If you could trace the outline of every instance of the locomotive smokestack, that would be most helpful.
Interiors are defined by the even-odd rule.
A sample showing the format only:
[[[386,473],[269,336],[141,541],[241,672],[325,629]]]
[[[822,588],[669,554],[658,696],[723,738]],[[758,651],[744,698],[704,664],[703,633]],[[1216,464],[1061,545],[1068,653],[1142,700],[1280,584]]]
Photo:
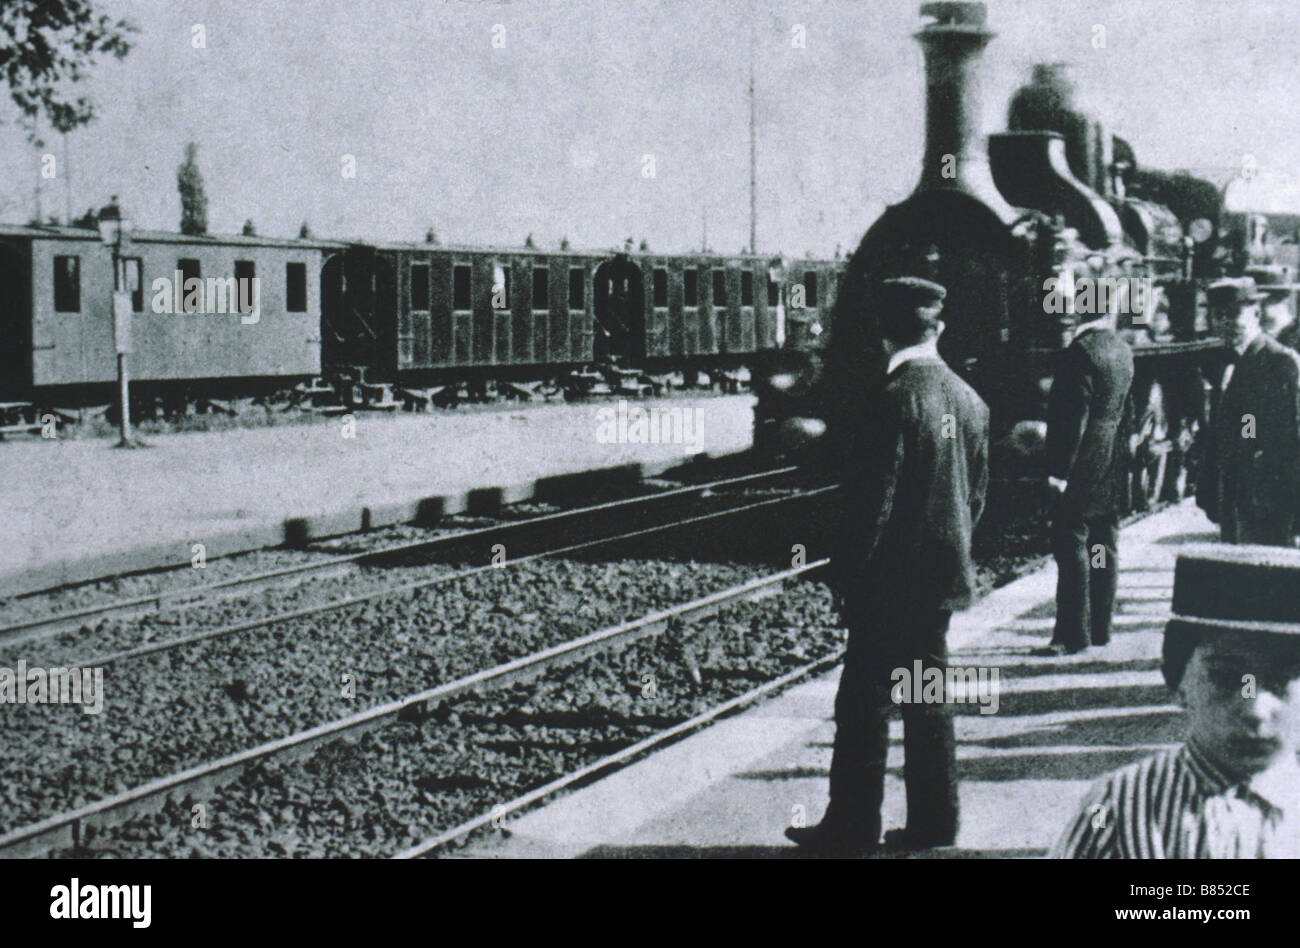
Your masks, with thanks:
[[[918,192],[940,189],[963,191],[999,210],[1008,207],[993,182],[982,124],[982,89],[979,62],[984,49],[995,34],[986,28],[986,8],[983,2],[929,2],[921,5],[921,17],[932,18],[916,35],[924,50],[927,80],[927,116],[925,156]]]

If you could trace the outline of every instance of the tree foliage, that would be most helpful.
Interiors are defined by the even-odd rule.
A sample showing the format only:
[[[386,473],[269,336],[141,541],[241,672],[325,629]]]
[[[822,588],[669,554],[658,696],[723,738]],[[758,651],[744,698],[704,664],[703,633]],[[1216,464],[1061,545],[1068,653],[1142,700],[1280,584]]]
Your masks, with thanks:
[[[180,229],[183,234],[192,235],[202,235],[207,233],[208,224],[207,215],[207,198],[201,173],[198,168],[197,157],[198,145],[194,142],[188,142],[185,149],[185,157],[177,172],[177,185],[181,200],[181,214]]]
[[[0,4],[0,74],[8,88],[10,97],[26,122],[29,140],[38,145],[43,144],[36,133],[37,119],[43,114],[57,132],[65,133],[89,122],[95,115],[94,105],[88,98],[75,92],[75,85],[83,80],[87,69],[107,54],[122,59],[131,48],[127,37],[138,29],[130,20],[112,18],[95,10],[94,0],[3,0]]]

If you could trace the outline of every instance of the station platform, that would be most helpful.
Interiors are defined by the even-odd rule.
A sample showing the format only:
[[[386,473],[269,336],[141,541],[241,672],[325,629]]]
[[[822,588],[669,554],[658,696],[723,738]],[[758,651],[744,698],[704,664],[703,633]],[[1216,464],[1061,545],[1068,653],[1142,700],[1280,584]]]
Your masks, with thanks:
[[[1048,643],[1053,626],[1056,572],[1053,563],[990,593],[967,612],[954,614],[948,638],[952,664],[998,670],[997,702],[955,705],[961,825],[956,847],[921,854],[945,858],[1042,857],[1071,821],[1088,787],[1100,775],[1182,740],[1181,712],[1171,701],[1159,670],[1162,635],[1171,598],[1174,562],[1182,544],[1217,540],[1217,530],[1189,500],[1129,526],[1121,534],[1119,601],[1110,645],[1063,658],[1034,657],[1031,651]],[[813,825],[824,812],[834,728],[832,711],[839,674],[838,669],[704,729],[624,769],[535,810],[508,818],[502,831],[460,851],[457,856],[485,858],[794,857],[798,851],[782,834],[800,812]],[[883,827],[902,827],[906,814],[901,721],[896,714],[891,724]]]
[[[459,413],[397,414],[357,413],[349,431],[341,418],[315,424],[147,436],[147,448],[118,450],[111,439],[35,439],[0,443],[0,477],[8,488],[0,497],[0,598],[116,574],[189,563],[194,543],[202,543],[208,558],[470,510],[531,498],[566,476],[600,469],[621,480],[657,475],[688,460],[740,453],[752,444],[753,396],[643,398],[628,402],[627,422],[618,424],[618,399]],[[640,432],[631,410],[638,407],[664,419],[690,421],[680,429],[657,422]],[[635,439],[672,439],[688,443],[638,443]]]

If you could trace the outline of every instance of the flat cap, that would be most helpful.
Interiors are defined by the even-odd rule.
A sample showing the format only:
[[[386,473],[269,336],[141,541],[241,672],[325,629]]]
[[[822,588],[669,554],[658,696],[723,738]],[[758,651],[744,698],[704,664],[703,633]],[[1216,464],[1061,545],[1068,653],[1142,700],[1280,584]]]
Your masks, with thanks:
[[[923,278],[906,276],[887,279],[881,282],[881,296],[887,302],[913,306],[931,306],[944,300],[947,291],[942,285]]]
[[[1258,290],[1255,280],[1251,276],[1232,279],[1223,279],[1211,284],[1207,289],[1207,302],[1212,306],[1239,306],[1264,299],[1265,295]]]

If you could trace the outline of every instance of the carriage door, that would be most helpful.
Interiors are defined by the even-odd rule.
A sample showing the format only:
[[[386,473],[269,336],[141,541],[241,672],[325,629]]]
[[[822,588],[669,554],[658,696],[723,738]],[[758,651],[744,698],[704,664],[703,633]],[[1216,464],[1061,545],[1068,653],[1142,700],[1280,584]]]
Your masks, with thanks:
[[[347,327],[345,323],[346,309],[345,302],[346,278],[343,252],[326,255],[320,274],[321,326],[321,355],[322,367],[345,364],[345,359],[350,350],[346,344]]]
[[[0,331],[3,335],[3,341],[0,345],[0,394],[7,398],[18,397],[25,394],[32,381],[32,366],[27,357],[30,352],[33,315],[28,292],[30,271],[28,263],[22,254],[12,247],[0,245]]]
[[[638,361],[645,359],[645,310],[643,280],[641,270],[625,256],[620,255],[596,268],[594,294],[595,323],[594,358],[599,362],[613,359]]]

